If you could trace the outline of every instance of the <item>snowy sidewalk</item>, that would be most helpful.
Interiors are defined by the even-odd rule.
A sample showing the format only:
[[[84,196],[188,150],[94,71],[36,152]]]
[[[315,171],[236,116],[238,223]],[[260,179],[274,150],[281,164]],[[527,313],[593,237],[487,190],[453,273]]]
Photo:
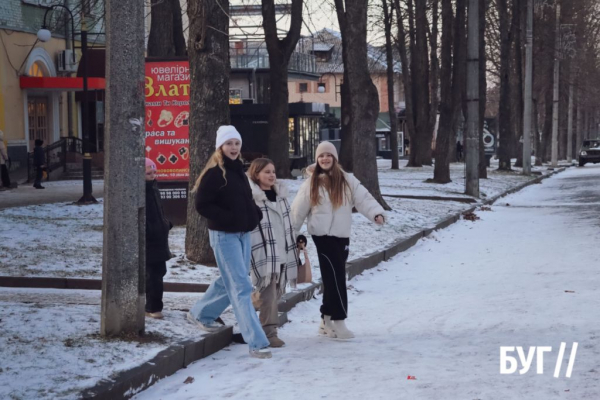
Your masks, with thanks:
[[[481,219],[473,222],[462,220],[448,229],[434,233],[406,252],[351,281],[348,325],[358,335],[353,341],[339,342],[317,336],[320,298],[297,306],[288,316],[292,322],[280,330],[280,336],[288,345],[275,350],[272,360],[256,360],[248,357],[247,346],[234,345],[167,378],[136,397],[140,400],[205,398],[352,399],[595,399],[600,398],[600,353],[597,311],[600,307],[600,277],[596,269],[600,258],[598,219],[600,208],[600,167],[595,166],[569,170],[499,201],[490,211],[476,213]],[[523,346],[526,352],[530,346],[552,346],[552,352],[547,354],[543,375],[536,374],[536,360],[527,374],[500,375],[500,346]],[[552,377],[561,341],[568,343],[560,378]],[[571,379],[564,377],[572,343],[580,343]],[[184,383],[188,377],[194,378],[192,383]]]
[[[41,190],[33,188],[32,184],[21,184],[18,188],[7,191],[0,191],[0,210],[15,207],[30,206],[63,202],[67,202],[71,203],[79,200],[83,193],[83,183],[80,181],[51,181],[42,183],[45,189]],[[93,194],[96,199],[103,197],[104,189],[104,180],[92,180]]]

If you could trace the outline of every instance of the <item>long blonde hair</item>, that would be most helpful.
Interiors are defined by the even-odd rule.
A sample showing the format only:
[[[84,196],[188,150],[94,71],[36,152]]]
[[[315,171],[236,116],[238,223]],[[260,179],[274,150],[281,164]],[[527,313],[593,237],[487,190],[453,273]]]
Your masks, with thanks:
[[[225,186],[227,183],[226,172],[224,165],[223,153],[219,147],[212,155],[197,179],[191,193],[197,192],[201,181],[204,176],[208,170],[218,165],[222,172],[223,177],[225,180]]]
[[[345,177],[345,173],[334,156],[332,166],[328,171],[321,168],[318,162],[316,164],[311,178],[310,193],[310,198],[311,208],[321,203],[319,189],[322,184],[327,191],[334,210],[343,205],[345,201],[346,188],[350,187]],[[319,178],[324,175],[324,182]]]
[[[259,183],[258,174],[266,167],[270,164],[274,165],[273,161],[267,158],[258,158],[253,160],[247,172],[248,177],[255,183],[258,185]]]

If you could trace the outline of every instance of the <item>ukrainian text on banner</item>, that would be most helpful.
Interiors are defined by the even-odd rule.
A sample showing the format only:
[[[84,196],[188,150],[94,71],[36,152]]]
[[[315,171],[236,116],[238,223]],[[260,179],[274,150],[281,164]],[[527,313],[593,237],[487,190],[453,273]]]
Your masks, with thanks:
[[[148,61],[145,67],[145,129],[146,133],[145,148],[145,155],[157,164],[157,180],[168,181],[184,181],[189,179],[189,102],[190,78],[188,61]]]

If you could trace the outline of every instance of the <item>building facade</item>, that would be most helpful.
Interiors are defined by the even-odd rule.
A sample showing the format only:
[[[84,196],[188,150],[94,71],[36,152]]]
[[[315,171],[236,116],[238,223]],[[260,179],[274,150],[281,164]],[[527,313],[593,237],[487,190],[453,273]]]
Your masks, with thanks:
[[[68,136],[81,137],[80,103],[76,99],[73,92],[79,90],[75,81],[54,78],[75,78],[81,54],[79,49],[74,50],[75,56],[67,50],[73,37],[73,25],[75,32],[75,47],[80,46],[78,34],[84,26],[90,33],[90,47],[104,43],[104,38],[94,34],[104,29],[104,6],[102,1],[88,0],[77,1],[21,0],[5,0],[0,3],[0,96],[0,129],[5,132],[9,155],[13,163],[13,168],[23,167],[27,160],[27,153],[33,150],[35,139],[41,139],[48,145]],[[37,34],[44,24],[46,18],[46,27],[51,33],[50,40],[43,42],[38,39]],[[69,8],[73,16],[73,22],[62,6]]]

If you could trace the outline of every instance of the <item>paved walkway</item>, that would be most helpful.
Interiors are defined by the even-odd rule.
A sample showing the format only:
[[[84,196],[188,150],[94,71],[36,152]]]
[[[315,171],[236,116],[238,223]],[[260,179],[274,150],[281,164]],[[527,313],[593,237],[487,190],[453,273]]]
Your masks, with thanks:
[[[40,190],[33,188],[32,184],[20,184],[18,188],[6,191],[0,191],[0,210],[7,208],[34,205],[62,202],[76,202],[83,195],[83,183],[80,181],[55,181],[53,182],[44,182],[43,185],[46,189]],[[96,180],[92,181],[93,193],[96,199],[103,197],[104,191],[104,184],[103,180]]]

